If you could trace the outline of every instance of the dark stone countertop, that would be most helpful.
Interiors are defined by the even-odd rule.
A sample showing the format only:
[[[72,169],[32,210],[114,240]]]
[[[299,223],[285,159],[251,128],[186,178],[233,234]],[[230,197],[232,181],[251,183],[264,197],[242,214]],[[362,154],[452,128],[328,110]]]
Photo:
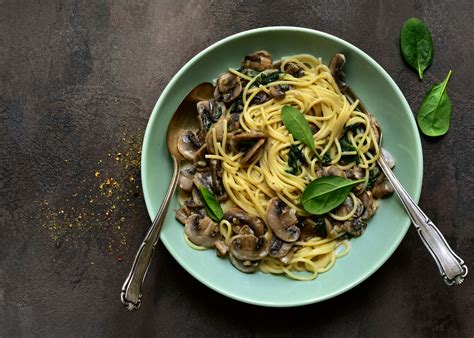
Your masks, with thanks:
[[[474,270],[473,191],[473,120],[474,97],[472,89],[474,74],[471,54],[474,50],[473,1],[150,1],[34,1],[0,0],[0,152],[0,337],[29,336],[298,336],[413,336],[472,337],[474,333],[474,289],[471,275],[461,287],[444,286],[431,258],[413,228],[387,263],[369,279],[345,294],[319,304],[299,308],[273,309],[251,306],[228,299],[207,288],[184,271],[160,244],[148,276],[142,308],[138,312],[128,313],[119,302],[119,291],[149,223],[148,215],[140,192],[139,157],[140,142],[151,110],[167,83],[186,61],[208,45],[231,34],[252,28],[273,25],[296,25],[324,31],[340,37],[361,48],[381,64],[399,85],[415,112],[426,91],[434,82],[442,80],[450,69],[454,71],[448,89],[453,105],[452,125],[447,136],[437,139],[422,138],[425,164],[421,206],[439,226],[453,248]],[[413,15],[424,19],[431,29],[436,50],[434,60],[423,81],[402,61],[399,50],[399,32],[404,21]]]

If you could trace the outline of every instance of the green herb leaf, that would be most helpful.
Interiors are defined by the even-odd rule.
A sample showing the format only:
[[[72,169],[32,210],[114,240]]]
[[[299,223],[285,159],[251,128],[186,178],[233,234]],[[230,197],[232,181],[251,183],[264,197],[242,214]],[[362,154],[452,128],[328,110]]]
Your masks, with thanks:
[[[417,70],[420,80],[423,79],[423,72],[431,65],[433,57],[433,44],[431,34],[428,28],[423,21],[417,18],[411,18],[404,23],[401,32],[400,40],[401,50],[404,58],[407,63]]]
[[[199,189],[206,211],[210,218],[216,222],[218,222],[223,218],[224,214],[220,204],[215,197],[212,192],[211,192],[206,188],[202,185]]]
[[[254,86],[265,85],[276,81],[279,80],[281,72],[279,71],[275,71],[273,72],[261,72],[258,77],[253,83],[252,85]]]
[[[353,186],[357,184],[365,181],[365,179],[357,180],[358,181],[349,180],[336,176],[328,176],[324,177],[321,177],[311,182],[305,189],[301,196],[301,203],[305,211],[311,214],[320,215],[327,213],[341,204],[349,194]]]
[[[285,105],[282,109],[281,114],[281,118],[283,123],[287,129],[293,136],[297,140],[301,142],[312,149],[314,153],[318,154],[317,153],[314,142],[313,135],[309,126],[309,125],[304,116],[300,111],[293,107]]]
[[[370,170],[369,173],[369,177],[367,187],[366,186],[366,191],[370,190],[375,184],[381,173],[381,172],[378,166],[377,166]]]
[[[290,168],[286,171],[289,173],[295,175],[298,171],[298,167],[303,163],[304,157],[302,152],[300,148],[296,145],[292,145],[289,151],[288,156],[288,164]]]
[[[426,136],[440,136],[446,134],[450,126],[451,112],[452,105],[446,91],[446,87],[451,76],[451,72],[450,70],[445,80],[441,83],[434,85],[424,98],[417,114],[417,121],[420,129]]]

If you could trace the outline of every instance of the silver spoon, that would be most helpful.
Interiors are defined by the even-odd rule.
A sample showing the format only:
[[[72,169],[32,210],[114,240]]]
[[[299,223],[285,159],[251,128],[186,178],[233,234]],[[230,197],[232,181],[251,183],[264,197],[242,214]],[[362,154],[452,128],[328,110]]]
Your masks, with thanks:
[[[128,310],[138,309],[141,303],[142,289],[146,274],[150,265],[163,223],[172,197],[176,188],[180,170],[181,162],[184,159],[177,148],[178,139],[185,130],[190,130],[197,129],[198,125],[198,120],[196,114],[196,102],[203,100],[207,100],[213,97],[214,88],[211,83],[202,83],[191,90],[181,103],[172,117],[167,130],[167,146],[173,161],[173,174],[167,192],[158,212],[140,247],[137,252],[129,274],[123,285],[121,293],[121,300]]]
[[[457,285],[462,283],[468,272],[468,269],[463,260],[455,254],[440,231],[422,210],[418,206],[409,195],[393,173],[382,153],[377,162],[396,192],[416,229],[422,241],[435,260],[442,278],[447,285]],[[346,60],[344,54],[336,54],[332,59],[330,63],[330,68],[338,86],[341,91],[348,99],[352,103],[359,99],[359,108],[361,112],[371,116],[370,112],[365,108],[360,99],[345,82],[345,76],[342,70]],[[379,144],[382,145],[382,133],[380,130],[380,135]]]

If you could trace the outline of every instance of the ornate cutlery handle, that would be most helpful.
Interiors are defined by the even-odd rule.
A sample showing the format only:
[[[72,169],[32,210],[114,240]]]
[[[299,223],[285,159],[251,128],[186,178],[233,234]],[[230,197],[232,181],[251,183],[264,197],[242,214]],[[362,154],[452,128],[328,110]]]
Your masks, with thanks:
[[[420,208],[415,203],[400,183],[391,170],[385,159],[381,154],[378,163],[395,190],[414,225],[422,241],[433,257],[439,269],[441,275],[444,281],[448,285],[461,284],[468,273],[468,270],[462,259],[454,253],[439,230]]]
[[[128,310],[139,309],[141,302],[142,290],[143,282],[151,262],[153,255],[166,214],[171,199],[176,188],[179,175],[180,163],[177,159],[173,157],[173,175],[164,200],[161,205],[159,210],[149,230],[136,255],[130,272],[122,287],[121,296],[121,300]]]

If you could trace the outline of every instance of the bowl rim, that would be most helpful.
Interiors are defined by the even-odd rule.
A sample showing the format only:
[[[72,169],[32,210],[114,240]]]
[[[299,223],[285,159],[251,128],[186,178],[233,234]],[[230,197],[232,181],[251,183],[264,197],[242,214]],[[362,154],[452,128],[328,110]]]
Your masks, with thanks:
[[[228,36],[213,43],[198,53],[183,65],[167,84],[158,99],[153,109],[147,124],[143,141],[141,159],[141,176],[144,199],[151,221],[155,216],[152,212],[150,192],[147,183],[146,168],[148,164],[146,156],[149,150],[152,126],[156,124],[156,120],[160,114],[158,112],[162,103],[166,99],[175,83],[191,66],[209,52],[232,40],[254,34],[270,31],[277,31],[313,34],[331,40],[348,48],[358,53],[386,78],[390,86],[406,110],[412,112],[407,100],[394,80],[372,57],[351,43],[328,33],[308,28],[292,26],[268,26],[247,30]],[[352,282],[331,293],[315,297],[310,297],[303,301],[287,301],[283,303],[255,300],[225,291],[214,285],[197,273],[185,262],[176,258],[175,250],[166,238],[160,238],[166,248],[173,258],[192,276],[211,289],[229,298],[249,304],[270,307],[291,307],[307,305],[323,301],[337,296],[357,286],[376,272],[392,255],[399,246],[411,225],[410,220],[407,224],[402,224],[404,229],[389,250],[364,274],[360,276]],[[420,164],[417,171],[413,173],[419,178],[414,188],[415,194],[411,197],[418,203],[421,193],[423,178],[423,155],[420,137],[413,113],[408,116],[409,128],[415,131],[415,158]]]

